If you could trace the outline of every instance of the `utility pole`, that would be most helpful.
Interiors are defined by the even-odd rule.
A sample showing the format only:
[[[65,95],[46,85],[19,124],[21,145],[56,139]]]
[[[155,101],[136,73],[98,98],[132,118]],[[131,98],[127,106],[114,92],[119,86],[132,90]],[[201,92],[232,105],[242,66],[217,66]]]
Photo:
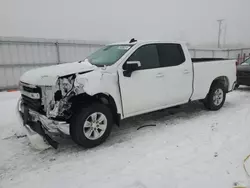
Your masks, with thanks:
[[[221,32],[221,27],[222,23],[224,20],[225,19],[220,19],[218,20],[217,20],[219,24],[218,38],[218,48],[222,47],[221,46],[220,44]]]
[[[226,43],[227,27],[227,24],[225,22],[224,27],[224,32],[223,43],[223,47],[225,47]]]

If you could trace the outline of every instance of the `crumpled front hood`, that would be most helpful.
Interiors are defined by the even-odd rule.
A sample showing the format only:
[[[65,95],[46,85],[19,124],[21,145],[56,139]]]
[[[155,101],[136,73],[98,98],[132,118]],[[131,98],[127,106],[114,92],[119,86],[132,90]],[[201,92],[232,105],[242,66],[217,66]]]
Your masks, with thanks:
[[[20,81],[26,83],[33,85],[46,86],[55,85],[58,78],[64,76],[76,73],[82,73],[90,71],[91,71],[98,68],[86,61],[84,61],[80,63],[78,62],[68,63],[56,65],[49,66],[30,70],[26,72],[21,76]]]

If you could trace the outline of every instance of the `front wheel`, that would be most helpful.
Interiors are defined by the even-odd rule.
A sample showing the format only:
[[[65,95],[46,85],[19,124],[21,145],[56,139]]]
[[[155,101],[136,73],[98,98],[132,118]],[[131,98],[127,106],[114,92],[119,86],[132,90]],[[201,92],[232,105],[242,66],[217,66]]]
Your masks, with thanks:
[[[226,97],[226,91],[224,85],[225,84],[219,83],[215,83],[211,88],[205,100],[204,101],[204,106],[208,109],[214,111],[219,110],[223,105],[225,101]]]
[[[89,106],[84,108],[83,108],[77,113],[75,115],[72,119],[70,125],[70,134],[74,142],[79,145],[84,147],[85,148],[91,148],[99,145],[105,141],[108,137],[110,135],[113,124],[113,120],[111,111],[110,110],[106,105],[102,104],[93,104]]]

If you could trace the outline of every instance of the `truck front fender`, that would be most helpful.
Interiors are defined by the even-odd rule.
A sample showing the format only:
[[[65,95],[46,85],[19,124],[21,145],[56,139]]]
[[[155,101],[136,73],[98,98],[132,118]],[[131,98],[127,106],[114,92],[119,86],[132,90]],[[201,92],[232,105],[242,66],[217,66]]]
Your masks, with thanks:
[[[105,96],[111,102],[112,106],[115,106],[116,112],[118,114],[122,114],[121,102],[120,95],[118,87],[118,80],[116,74],[108,73],[104,73],[100,71],[93,71],[83,74],[77,74],[66,76],[59,78],[57,84],[57,88],[54,92],[53,96],[50,101],[48,105],[47,112],[47,117],[63,117],[67,119],[71,114],[67,112],[71,109],[72,103],[71,101],[75,101],[76,99],[80,99],[80,97],[85,96],[84,98],[86,99],[86,96],[105,99]]]

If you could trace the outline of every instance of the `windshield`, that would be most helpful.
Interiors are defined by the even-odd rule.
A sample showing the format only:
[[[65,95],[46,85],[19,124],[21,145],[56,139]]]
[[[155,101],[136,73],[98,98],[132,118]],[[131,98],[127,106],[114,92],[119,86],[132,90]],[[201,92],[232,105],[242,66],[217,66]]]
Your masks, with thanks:
[[[248,59],[244,61],[241,65],[250,65],[250,58],[248,58]]]
[[[132,46],[133,45],[110,45],[102,48],[92,54],[86,58],[91,64],[98,66],[108,66],[113,64],[121,58]]]

